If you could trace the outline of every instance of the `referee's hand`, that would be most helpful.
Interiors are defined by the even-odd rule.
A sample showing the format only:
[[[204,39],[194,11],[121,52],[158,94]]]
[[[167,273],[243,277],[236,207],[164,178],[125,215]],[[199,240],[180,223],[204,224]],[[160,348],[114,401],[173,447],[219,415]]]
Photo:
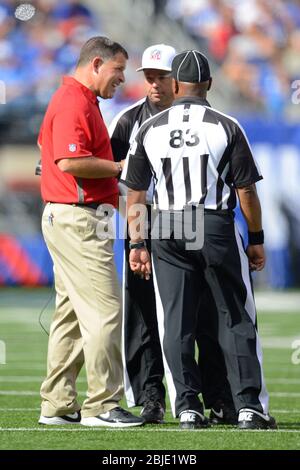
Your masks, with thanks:
[[[249,266],[251,271],[260,271],[264,268],[266,259],[265,258],[264,246],[262,244],[260,245],[250,245],[248,246],[246,251],[249,261]]]
[[[143,248],[131,249],[129,256],[129,264],[132,271],[143,279],[148,280],[150,279],[151,269],[151,261],[149,253],[146,247],[141,247]]]

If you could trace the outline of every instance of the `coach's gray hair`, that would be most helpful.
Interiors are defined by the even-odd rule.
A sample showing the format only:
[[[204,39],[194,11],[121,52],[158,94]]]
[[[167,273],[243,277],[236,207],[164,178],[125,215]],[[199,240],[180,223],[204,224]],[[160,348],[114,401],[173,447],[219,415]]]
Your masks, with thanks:
[[[113,57],[118,53],[120,53],[124,55],[127,60],[128,58],[128,54],[126,50],[118,43],[113,41],[106,37],[100,36],[90,38],[83,46],[82,46],[77,64],[77,68],[79,66],[85,65],[91,61],[97,56],[101,57],[104,61],[109,60]]]

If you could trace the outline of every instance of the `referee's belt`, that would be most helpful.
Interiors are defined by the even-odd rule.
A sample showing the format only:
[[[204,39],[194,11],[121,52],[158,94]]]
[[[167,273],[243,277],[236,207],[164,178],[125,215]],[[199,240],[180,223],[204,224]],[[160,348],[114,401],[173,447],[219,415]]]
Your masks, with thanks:
[[[191,211],[193,212],[197,210],[197,209],[201,210],[201,206],[190,205],[186,205],[183,209],[170,209],[164,210],[158,209],[154,209],[154,213],[159,214],[169,213],[170,214],[178,214],[182,213],[186,211]],[[208,209],[204,208],[204,214],[232,214],[235,212],[231,209]]]

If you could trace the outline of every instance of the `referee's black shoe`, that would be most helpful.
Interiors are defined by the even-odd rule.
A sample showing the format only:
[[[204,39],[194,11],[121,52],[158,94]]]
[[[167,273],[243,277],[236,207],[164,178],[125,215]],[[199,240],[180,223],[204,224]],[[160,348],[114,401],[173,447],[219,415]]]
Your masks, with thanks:
[[[274,418],[268,414],[263,414],[255,410],[248,408],[244,408],[239,410],[238,421],[238,428],[247,430],[248,429],[277,429],[277,425]]]
[[[183,410],[179,415],[180,421],[179,425],[180,429],[188,430],[193,429],[197,429],[209,427],[210,425],[207,418],[202,414],[198,411],[192,410]]]
[[[211,409],[209,418],[209,422],[214,425],[236,425],[238,422],[238,415],[235,409],[233,404],[228,404],[218,400]]]
[[[155,424],[162,424],[164,419],[165,409],[161,402],[157,400],[147,400],[144,404],[140,414],[144,421],[144,423]]]

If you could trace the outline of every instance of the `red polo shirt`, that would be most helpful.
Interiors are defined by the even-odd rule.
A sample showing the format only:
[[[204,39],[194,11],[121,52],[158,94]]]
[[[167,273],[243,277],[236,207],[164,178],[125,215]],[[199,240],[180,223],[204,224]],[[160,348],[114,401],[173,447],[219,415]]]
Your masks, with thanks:
[[[60,170],[57,165],[58,160],[65,158],[88,157],[92,156],[113,161],[113,157],[108,132],[99,110],[98,100],[94,93],[75,79],[71,77],[64,77],[62,86],[54,93],[47,109],[40,132],[38,141],[42,148],[42,168],[41,187],[42,197],[46,202],[73,203],[105,202],[116,205],[118,192],[117,182],[116,178],[98,178],[92,179],[75,177]]]

